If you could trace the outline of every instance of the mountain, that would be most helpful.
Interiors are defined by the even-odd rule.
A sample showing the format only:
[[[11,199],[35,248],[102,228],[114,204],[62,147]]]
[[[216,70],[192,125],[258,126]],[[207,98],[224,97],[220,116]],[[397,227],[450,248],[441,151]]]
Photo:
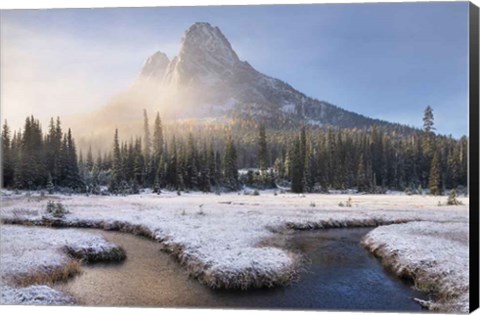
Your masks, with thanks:
[[[305,125],[314,127],[367,128],[374,125],[382,126],[401,134],[409,133],[414,130],[409,127],[367,117],[307,96],[281,80],[273,78],[256,70],[247,62],[240,59],[221,30],[207,23],[195,23],[184,33],[178,55],[171,60],[163,52],[156,52],[146,60],[138,76],[130,87],[115,97],[98,111],[67,122],[79,137],[79,141],[85,146],[91,143],[101,143],[110,145],[113,130],[117,127],[123,136],[133,136],[141,134],[143,121],[143,108],[151,115],[158,111],[165,121],[173,120],[217,122],[228,122],[230,118],[239,118],[246,121],[263,122],[271,129],[290,129]]]
[[[182,39],[179,54],[170,61],[165,54],[158,52],[147,59],[138,79],[129,92],[129,94],[148,98],[148,103],[155,103],[156,109],[177,118],[192,118],[207,117],[211,118],[234,117],[266,121],[274,127],[280,126],[306,124],[318,126],[353,127],[361,128],[373,125],[390,125],[387,122],[366,117],[305,95],[281,80],[270,77],[254,69],[248,62],[240,60],[230,43],[218,27],[214,27],[207,23],[195,23],[185,33]]]

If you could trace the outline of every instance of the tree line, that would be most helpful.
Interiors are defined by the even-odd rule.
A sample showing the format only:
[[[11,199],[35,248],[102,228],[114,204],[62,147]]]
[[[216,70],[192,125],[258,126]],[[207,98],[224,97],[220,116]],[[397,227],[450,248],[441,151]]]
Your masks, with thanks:
[[[376,125],[368,129],[302,128],[298,130],[266,130],[265,124],[259,123],[253,128],[221,130],[209,133],[195,132],[169,128],[167,133],[158,112],[152,125],[145,110],[143,135],[123,142],[117,129],[113,135],[112,148],[102,154],[89,149],[85,157],[77,151],[71,131],[63,132],[60,119],[51,119],[47,133],[43,135],[40,123],[32,116],[27,118],[23,129],[12,134],[6,121],[2,130],[2,152],[3,186],[20,189],[41,189],[46,188],[50,191],[66,189],[79,192],[100,193],[102,187],[107,187],[110,193],[122,194],[137,193],[143,188],[149,188],[158,193],[163,189],[182,191],[187,190],[209,191],[238,190],[244,185],[259,188],[289,187],[293,192],[327,192],[331,190],[355,189],[360,192],[381,193],[389,189],[414,192],[427,187],[432,194],[441,194],[445,190],[467,185],[467,160],[468,140],[465,136],[459,139],[434,134],[433,110],[428,106],[424,113],[424,129],[404,135]]]
[[[2,130],[2,171],[3,187],[13,187],[19,189],[29,189],[63,187],[69,187],[76,190],[82,190],[83,184],[79,171],[75,144],[70,128],[65,134],[62,130],[61,123],[59,117],[55,122],[53,118],[50,121],[48,132],[44,135],[39,121],[32,116],[26,118],[25,124],[23,130],[16,131],[12,134],[7,122],[4,123]]]
[[[468,141],[465,136],[458,140],[449,137],[434,135],[432,110],[429,106],[425,111],[424,131],[405,136],[388,132],[376,126],[368,130],[328,130],[322,133],[310,133],[304,128],[280,156],[276,160],[274,165],[278,179],[291,180],[291,191],[300,192],[327,191],[331,189],[341,190],[355,188],[360,192],[381,193],[389,189],[413,192],[428,188],[433,195],[440,195],[445,190],[467,185],[468,171]]]

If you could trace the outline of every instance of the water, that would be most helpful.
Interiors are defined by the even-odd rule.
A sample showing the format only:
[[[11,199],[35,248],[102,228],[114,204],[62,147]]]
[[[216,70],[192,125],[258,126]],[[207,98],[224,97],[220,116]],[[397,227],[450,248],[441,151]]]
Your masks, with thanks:
[[[126,250],[127,258],[122,264],[97,264],[83,267],[83,273],[68,282],[56,284],[56,288],[72,294],[81,305],[113,306],[190,307],[262,309],[261,308],[344,310],[422,311],[421,307],[413,301],[412,297],[427,298],[420,293],[415,291],[407,284],[385,270],[377,259],[360,246],[359,241],[370,229],[361,228],[298,232],[280,237],[274,242],[291,249],[301,251],[309,258],[310,262],[298,281],[289,286],[271,289],[261,289],[245,291],[212,290],[189,277],[185,270],[168,254],[160,252],[159,244],[141,237],[115,232],[98,231],[107,239],[121,246]]]

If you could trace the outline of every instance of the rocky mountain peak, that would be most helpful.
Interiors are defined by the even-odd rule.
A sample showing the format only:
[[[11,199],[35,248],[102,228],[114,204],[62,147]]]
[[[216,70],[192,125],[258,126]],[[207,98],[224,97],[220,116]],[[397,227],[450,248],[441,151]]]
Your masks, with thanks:
[[[222,78],[231,74],[234,67],[240,62],[238,56],[232,48],[229,42],[218,27],[213,27],[208,23],[198,22],[189,27],[182,38],[180,52],[169,65],[166,73],[165,80],[169,83],[188,85],[195,83],[202,83],[210,86]]]
[[[239,61],[238,57],[232,48],[229,42],[218,27],[213,27],[208,23],[195,23],[186,31],[182,40],[180,55],[189,55],[194,53],[203,55],[203,57],[211,57],[225,65],[229,64],[232,65]]]
[[[158,51],[151,56],[146,60],[140,73],[140,78],[144,80],[155,80],[160,81],[162,80],[168,65],[170,61],[168,57],[164,52]]]

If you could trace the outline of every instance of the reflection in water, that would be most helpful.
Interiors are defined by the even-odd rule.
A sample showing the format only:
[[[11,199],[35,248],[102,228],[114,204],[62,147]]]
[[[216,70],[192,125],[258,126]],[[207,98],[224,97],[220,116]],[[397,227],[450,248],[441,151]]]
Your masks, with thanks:
[[[136,236],[115,232],[97,231],[104,235],[106,239],[123,247],[128,255],[126,261],[119,265],[99,264],[83,267],[83,273],[67,283],[59,283],[56,288],[71,294],[77,298],[79,304],[88,305],[118,306],[223,307],[256,308],[311,309],[333,309],[383,310],[397,311],[401,310],[422,311],[421,307],[411,299],[414,297],[425,298],[423,295],[413,290],[406,284],[387,272],[376,259],[360,246],[359,241],[369,230],[365,228],[353,228],[298,232],[281,236],[274,242],[293,250],[299,250],[307,256],[310,262],[299,281],[287,287],[242,291],[212,290],[193,279],[189,278],[185,270],[168,254],[160,252],[160,245],[152,241]]]

